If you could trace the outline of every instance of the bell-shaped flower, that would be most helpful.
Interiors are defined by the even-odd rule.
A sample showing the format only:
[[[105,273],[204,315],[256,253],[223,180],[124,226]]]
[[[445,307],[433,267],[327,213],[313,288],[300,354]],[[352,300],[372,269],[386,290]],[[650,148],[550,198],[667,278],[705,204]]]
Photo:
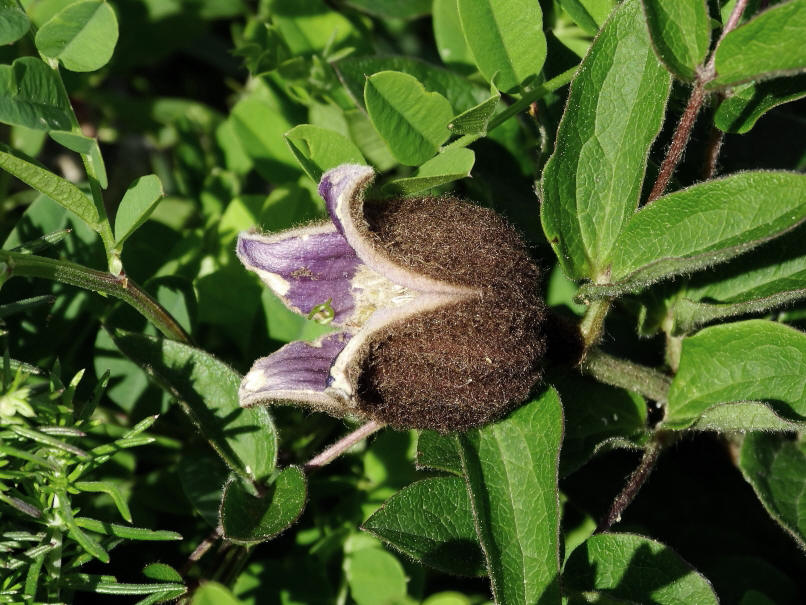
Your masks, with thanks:
[[[236,254],[247,268],[255,272],[292,311],[332,323],[340,329],[311,343],[293,342],[255,363],[242,382],[239,395],[242,406],[264,403],[299,403],[339,417],[352,416],[401,428],[430,428],[445,432],[478,426],[495,419],[523,400],[541,375],[545,345],[545,307],[538,294],[539,272],[515,230],[493,211],[450,197],[404,198],[365,202],[364,193],[375,177],[372,168],[359,165],[342,165],[324,173],[318,188],[332,220],[276,234],[240,233]]]

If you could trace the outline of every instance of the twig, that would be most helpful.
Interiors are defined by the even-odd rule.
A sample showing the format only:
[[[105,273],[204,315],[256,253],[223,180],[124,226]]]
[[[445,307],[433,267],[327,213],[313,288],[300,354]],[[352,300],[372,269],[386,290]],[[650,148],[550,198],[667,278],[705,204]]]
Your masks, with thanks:
[[[712,125],[706,150],[705,161],[701,176],[703,180],[711,179],[716,171],[717,162],[724,138],[724,132],[714,125]]]
[[[606,516],[600,522],[595,533],[600,533],[607,530],[614,524],[620,521],[624,511],[632,502],[651,473],[655,466],[663,447],[660,439],[656,438],[649,443],[638,466],[630,476],[625,486],[614,500]]]
[[[384,427],[384,425],[375,421],[370,421],[358,428],[327,448],[308,462],[303,466],[304,470],[311,471],[324,466],[331,462],[354,445]]]
[[[181,575],[184,576],[188,573],[193,564],[199,561],[209,550],[223,535],[223,528],[219,525],[215,530],[198,545],[190,555],[180,571]]]
[[[720,37],[706,65],[698,69],[694,87],[684,112],[675,129],[671,144],[661,165],[657,179],[646,203],[652,202],[663,194],[681,158],[690,137],[692,129],[705,97],[705,86],[716,77],[715,64],[716,51],[720,43],[729,32],[736,28],[746,7],[748,0],[738,0],[723,29]]]

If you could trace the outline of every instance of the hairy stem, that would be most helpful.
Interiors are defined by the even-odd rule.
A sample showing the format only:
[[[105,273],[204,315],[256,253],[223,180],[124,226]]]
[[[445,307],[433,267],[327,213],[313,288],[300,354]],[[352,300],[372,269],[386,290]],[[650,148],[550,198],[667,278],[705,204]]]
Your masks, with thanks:
[[[558,75],[533,89],[526,91],[520,99],[492,118],[488,125],[488,131],[492,130],[506,121],[513,116],[528,109],[532,103],[540,99],[550,93],[570,83],[576,73],[579,66],[575,66]]]
[[[606,384],[630,390],[657,402],[666,402],[671,381],[669,377],[651,368],[611,356],[594,347],[588,353],[580,365],[581,371]]]
[[[717,162],[724,138],[724,132],[712,124],[706,149],[705,158],[701,175],[702,180],[706,180],[712,178],[716,172]]]
[[[590,303],[580,324],[580,334],[582,335],[585,350],[596,345],[601,337],[606,317],[611,305],[611,299],[598,299]]]
[[[614,500],[607,514],[600,522],[595,532],[600,533],[607,530],[614,524],[620,521],[624,511],[632,502],[648,478],[654,468],[664,446],[662,436],[657,434],[656,438],[652,439],[645,449],[641,460],[638,466],[629,477],[625,486]]]
[[[218,527],[199,544],[189,556],[187,560],[181,569],[180,573],[183,577],[188,573],[193,565],[200,560],[223,535],[223,530],[220,524]]]
[[[303,466],[304,470],[311,471],[327,465],[354,445],[384,427],[384,425],[375,421],[370,421],[358,428],[327,448],[308,462]]]
[[[657,179],[648,198],[647,203],[652,202],[663,194],[682,156],[685,149],[698,114],[705,98],[705,87],[716,75],[714,66],[717,48],[726,35],[738,25],[748,0],[738,0],[722,31],[720,38],[706,65],[698,69],[697,75],[692,92],[683,114],[675,129],[671,143],[666,155],[660,167]]]
[[[190,343],[190,339],[186,332],[162,306],[134,282],[126,277],[99,271],[66,261],[7,251],[0,251],[0,275],[45,278],[112,296],[130,305],[162,332],[166,337],[185,343]]]

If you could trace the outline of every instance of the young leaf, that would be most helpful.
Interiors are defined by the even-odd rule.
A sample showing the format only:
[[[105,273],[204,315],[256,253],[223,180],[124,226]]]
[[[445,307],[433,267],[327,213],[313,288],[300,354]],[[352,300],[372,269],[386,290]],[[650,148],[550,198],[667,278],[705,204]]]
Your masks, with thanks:
[[[400,72],[385,71],[372,75],[366,79],[364,98],[368,113],[375,128],[387,144],[395,157],[403,164],[413,166],[422,164],[433,156],[442,144],[450,135],[447,126],[453,116],[453,112],[450,104],[440,93],[426,91],[422,84],[414,77]]]
[[[0,122],[39,130],[70,129],[72,122],[72,110],[60,83],[58,75],[40,59],[33,57],[17,58],[11,65],[0,65]]]
[[[540,397],[518,409],[501,421],[459,436],[459,449],[478,536],[485,556],[496,602],[510,604],[559,603],[559,537],[558,462],[563,433],[563,412],[557,392],[550,387]]]
[[[417,444],[416,463],[417,469],[433,469],[451,473],[458,476],[463,476],[461,461],[457,448],[457,442],[453,437],[428,430],[424,430],[419,433]]]
[[[115,12],[109,3],[102,0],[81,0],[65,7],[46,22],[36,34],[35,41],[37,48],[44,56],[60,60],[66,69],[78,72],[94,71],[104,66],[112,57],[118,38],[118,25]]]
[[[220,518],[225,537],[235,542],[245,544],[257,543],[268,540],[285,530],[296,521],[303,511],[307,496],[306,477],[299,467],[291,466],[282,470],[271,484],[262,488],[259,495],[252,494],[239,477],[232,476],[225,487],[220,509]]]
[[[458,73],[471,73],[475,71],[475,67],[472,55],[465,40],[458,12],[456,0],[434,0],[432,11],[432,20],[435,40],[438,52],[443,63],[449,66]]]
[[[487,132],[487,126],[497,107],[500,99],[500,94],[494,90],[495,94],[488,99],[455,117],[448,126],[451,131],[456,134],[476,134],[485,135]]]
[[[368,531],[398,550],[420,562],[445,572],[465,576],[477,576],[486,574],[483,556],[479,547],[472,514],[464,480],[458,477],[434,477],[410,484],[389,499],[363,524],[362,529]]]
[[[738,465],[746,480],[750,483],[767,512],[791,535],[801,549],[806,549],[806,500],[802,497],[806,486],[806,442],[801,435],[794,439],[788,436],[759,433],[747,434],[742,444]]]
[[[308,124],[301,124],[284,134],[286,142],[305,173],[317,184],[323,173],[329,169],[342,164],[364,164],[365,161],[361,153],[349,139],[336,132]]]
[[[143,570],[143,575],[150,579],[161,581],[181,583],[183,582],[182,576],[171,566],[163,563],[152,563],[145,566]]]
[[[806,46],[802,43],[806,35],[806,0],[791,0],[774,6],[727,34],[717,48],[715,58],[716,78],[706,86],[710,89],[732,86],[752,80],[759,80],[787,74],[797,73],[806,69]]]
[[[670,548],[656,541],[639,535],[622,533],[603,533],[591,537],[571,554],[566,564],[563,576],[565,590],[589,594],[599,602],[653,603],[659,605],[717,605],[719,600],[709,581],[694,569]]]
[[[22,9],[16,0],[0,0],[0,46],[12,44],[21,38],[28,32],[30,25],[30,21],[27,15]]]
[[[159,178],[152,174],[138,178],[130,184],[119,205],[115,219],[115,240],[118,247],[138,229],[149,217],[159,202],[165,195]]]
[[[738,401],[766,401],[776,414],[792,421],[806,422],[806,334],[782,324],[761,320],[750,320],[707,328],[683,341],[679,368],[669,391],[668,408],[665,426],[676,429],[687,428],[706,410],[715,404]]]
[[[611,284],[601,289],[613,295],[623,292],[637,291],[660,279],[698,270],[737,256],[795,227],[806,219],[806,176],[794,173],[761,171],[739,173],[725,178],[708,181],[662,197],[634,215],[616,240],[611,257]],[[596,290],[596,286],[590,286],[583,295]]]
[[[384,190],[391,193],[401,193],[405,195],[411,195],[425,190],[452,182],[469,176],[475,161],[475,156],[474,152],[466,148],[447,149],[419,167],[413,176],[393,180],[384,186]]]
[[[544,230],[557,255],[566,274],[573,279],[598,278],[605,272],[605,262],[623,226],[637,207],[649,150],[662,124],[671,78],[651,50],[639,0],[626,0],[611,15],[582,63],[572,84],[567,106],[559,127],[555,149],[543,172],[541,218]]]
[[[743,134],[752,129],[758,119],[771,109],[779,105],[802,98],[806,95],[806,74],[792,77],[780,78],[764,82],[746,84],[735,88],[730,96],[724,99],[717,109],[714,116],[714,124],[724,132]]]
[[[0,144],[0,167],[34,189],[46,195],[68,210],[73,212],[93,229],[98,229],[99,213],[92,201],[79,189],[75,185],[40,166],[32,159],[25,157],[4,145]]]
[[[152,379],[180,402],[206,438],[231,469],[243,476],[258,479],[267,478],[274,468],[277,448],[275,429],[268,413],[263,407],[241,408],[238,401],[238,389],[241,377],[229,367],[204,351],[174,341],[118,331],[112,337],[121,352],[145,370]]]
[[[516,91],[540,72],[546,57],[546,41],[542,25],[542,13],[539,3],[531,0],[457,0],[460,19],[466,42],[481,73],[487,80],[506,92]]]
[[[725,432],[771,431],[796,431],[803,428],[803,424],[781,417],[767,404],[755,401],[738,401],[713,405],[702,412],[688,429],[693,430]]]
[[[97,139],[68,131],[52,130],[47,133],[52,139],[61,145],[77,153],[87,156],[88,161],[93,165],[95,174],[101,187],[106,190],[108,184],[108,180],[105,165],[100,150]]]
[[[659,0],[642,0],[652,43],[658,57],[675,76],[687,81],[694,80],[696,68],[702,64],[709,50],[711,25],[705,0],[678,0],[674,2]]]

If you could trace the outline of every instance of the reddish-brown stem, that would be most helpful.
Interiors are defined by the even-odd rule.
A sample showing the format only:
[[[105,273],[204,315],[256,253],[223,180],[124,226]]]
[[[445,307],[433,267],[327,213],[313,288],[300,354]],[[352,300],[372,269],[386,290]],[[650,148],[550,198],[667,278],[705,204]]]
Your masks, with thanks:
[[[661,165],[657,179],[646,203],[652,202],[663,194],[683,154],[698,114],[705,98],[705,86],[716,77],[715,64],[716,50],[727,33],[736,28],[746,7],[748,0],[737,0],[736,4],[724,26],[720,37],[706,65],[699,69],[689,101],[675,129],[671,144]],[[718,145],[713,160],[715,166]]]
[[[189,571],[193,564],[199,561],[209,550],[223,535],[223,530],[221,526],[218,526],[212,533],[199,544],[189,556],[181,570],[183,576]]]
[[[615,498],[606,516],[600,521],[595,533],[606,531],[614,524],[620,521],[624,511],[632,502],[648,478],[655,466],[663,447],[659,439],[654,439],[647,445],[640,463],[630,476],[624,488]]]
[[[717,162],[724,138],[724,133],[713,124],[708,140],[703,168],[701,175],[702,179],[705,180],[712,178],[716,171]]]
[[[324,466],[331,462],[354,445],[384,427],[384,425],[375,421],[370,421],[358,428],[327,448],[308,462],[302,467],[307,471],[311,471]]]

